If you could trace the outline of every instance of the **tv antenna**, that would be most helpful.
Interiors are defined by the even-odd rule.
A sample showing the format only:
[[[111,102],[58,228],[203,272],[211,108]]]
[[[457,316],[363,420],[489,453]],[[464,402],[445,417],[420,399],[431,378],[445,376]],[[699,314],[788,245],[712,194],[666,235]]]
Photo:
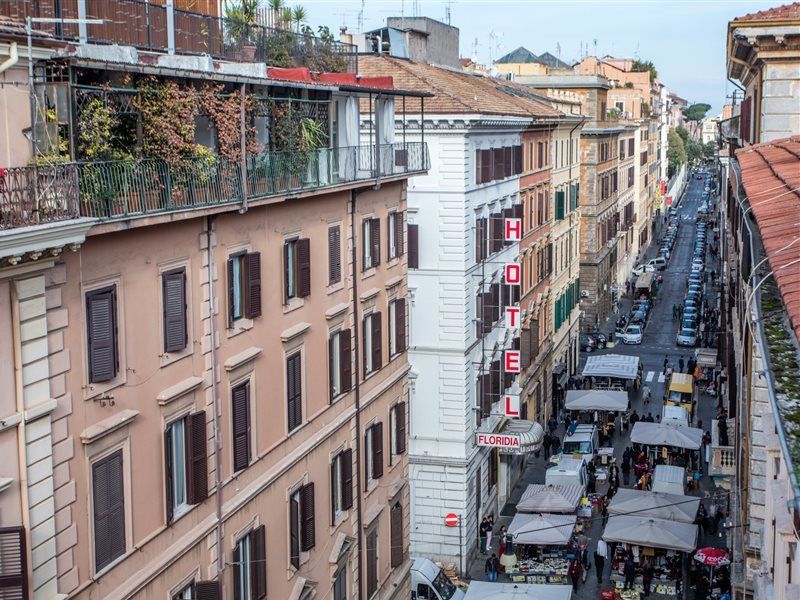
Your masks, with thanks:
[[[365,6],[366,0],[361,0],[361,7],[358,16],[358,29],[359,33],[363,33],[364,18]]]
[[[451,14],[452,0],[448,0],[446,3],[445,10],[445,20],[448,25],[451,25]]]

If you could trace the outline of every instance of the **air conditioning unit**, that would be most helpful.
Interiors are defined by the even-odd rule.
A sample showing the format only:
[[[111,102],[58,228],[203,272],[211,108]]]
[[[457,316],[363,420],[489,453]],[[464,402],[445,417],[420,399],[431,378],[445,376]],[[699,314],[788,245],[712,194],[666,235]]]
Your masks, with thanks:
[[[589,296],[589,292],[586,290],[581,290],[580,293],[580,297],[583,298],[588,298]]]

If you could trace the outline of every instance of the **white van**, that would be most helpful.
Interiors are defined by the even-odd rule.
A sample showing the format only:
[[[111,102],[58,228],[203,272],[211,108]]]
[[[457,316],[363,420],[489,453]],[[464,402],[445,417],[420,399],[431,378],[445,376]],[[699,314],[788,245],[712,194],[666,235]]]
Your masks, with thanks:
[[[659,270],[663,270],[667,265],[667,259],[663,256],[659,256],[650,260],[647,264],[648,266],[652,266]]]
[[[656,465],[654,472],[651,491],[682,495],[686,494],[686,471],[684,467],[669,465]]]
[[[412,557],[411,576],[412,589],[411,600],[462,600],[466,597],[463,591],[451,583],[449,579],[442,570],[432,561],[426,558]]]
[[[599,446],[599,433],[596,426],[587,424],[579,424],[571,435],[566,435],[563,442],[561,451],[564,456],[572,456],[579,455],[586,460],[590,460],[597,453]]]
[[[684,407],[680,406],[664,405],[662,408],[662,423],[679,426],[689,427],[689,417],[688,410]]]
[[[545,485],[575,485],[586,486],[588,479],[585,461],[581,459],[567,458],[562,458],[558,464],[547,469],[545,475]]]

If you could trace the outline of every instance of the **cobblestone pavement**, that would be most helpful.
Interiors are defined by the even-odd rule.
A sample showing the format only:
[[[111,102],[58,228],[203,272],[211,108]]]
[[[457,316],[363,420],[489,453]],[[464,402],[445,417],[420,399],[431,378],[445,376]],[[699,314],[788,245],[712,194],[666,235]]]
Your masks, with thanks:
[[[675,341],[678,322],[672,319],[672,306],[683,303],[694,241],[696,211],[701,202],[704,182],[693,178],[678,208],[679,231],[667,269],[663,271],[664,279],[645,331],[643,343],[637,346],[620,344],[613,348],[598,352],[638,355],[643,363],[644,383],[651,389],[651,402],[645,407],[640,391],[629,392],[632,406],[642,417],[651,412],[654,417],[661,413],[666,382],[663,373],[664,357],[668,357],[671,364],[677,365],[681,355],[687,360],[694,350],[676,346]],[[524,472],[495,525],[495,531],[499,531],[500,525],[508,525],[513,517],[517,501],[529,483],[544,483],[545,461],[542,453],[539,458],[529,455]],[[598,599],[602,589],[610,589],[609,578],[610,566],[607,562],[602,583],[597,579],[594,568],[589,570],[586,581],[579,584],[575,599]],[[697,405],[695,425],[709,430],[716,411],[716,400],[702,393]],[[599,516],[587,531],[590,541],[588,554],[591,558],[604,529]],[[485,556],[478,555],[469,565],[467,575],[472,579],[485,580],[484,569]],[[624,448],[629,444],[630,430],[617,432],[614,437],[615,456],[619,465]],[[699,487],[692,494],[708,498],[715,490],[714,483],[704,470]],[[708,545],[723,546],[725,542],[724,533],[706,535],[700,531],[699,547]],[[708,282],[706,290],[706,299],[710,306],[717,306],[719,290]],[[631,303],[630,297],[624,296],[620,303],[620,314],[628,314]],[[602,329],[607,334],[614,330],[614,324],[619,315],[615,314],[610,317]],[[708,254],[706,269],[720,271],[718,260]],[[656,256],[659,244],[654,243],[645,255],[647,259]],[[662,236],[662,223],[657,223],[657,240]],[[608,485],[598,485],[597,491],[604,494]],[[499,540],[494,539],[492,551],[498,552]],[[561,424],[557,432],[563,440],[564,428]],[[713,242],[713,232],[709,231],[708,242]],[[621,487],[633,487],[635,477],[631,476],[630,485]],[[507,577],[501,573],[499,581],[508,581]],[[706,508],[710,509],[711,500],[705,500]],[[650,598],[666,598],[652,593]],[[585,360],[585,355],[581,354],[581,365]],[[684,598],[693,598],[690,591]]]

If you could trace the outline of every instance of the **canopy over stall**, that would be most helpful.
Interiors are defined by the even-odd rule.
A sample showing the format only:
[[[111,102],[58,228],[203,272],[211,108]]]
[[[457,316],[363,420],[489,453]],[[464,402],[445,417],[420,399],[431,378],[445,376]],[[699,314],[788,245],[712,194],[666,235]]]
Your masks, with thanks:
[[[670,380],[669,389],[670,392],[676,392],[689,394],[693,394],[693,376],[689,374],[674,372],[673,373]]]
[[[555,485],[529,484],[516,507],[518,512],[537,513],[569,513],[574,512],[584,494],[585,487],[580,485]]]
[[[697,359],[697,365],[703,367],[715,367],[717,360],[717,348],[699,348],[695,350],[696,361]]]
[[[583,377],[609,377],[635,380],[638,374],[639,358],[640,357],[614,354],[606,354],[608,355],[589,356],[582,372]]]
[[[613,541],[641,546],[686,552],[691,552],[697,547],[698,525],[648,517],[618,515],[609,517],[602,539],[606,541]]]
[[[516,543],[523,544],[562,546],[569,544],[577,519],[575,515],[541,514],[535,514],[517,513],[508,527],[508,533],[513,535]]]
[[[570,600],[572,596],[572,586],[568,585],[509,583],[473,581],[469,585],[464,600]]]
[[[699,507],[700,498],[696,497],[658,492],[645,491],[623,488],[619,488],[608,507],[609,515],[630,515],[640,518],[644,517],[662,519],[684,523],[693,523]]]
[[[654,446],[669,446],[696,450],[700,448],[702,441],[703,429],[675,425],[668,423],[652,423],[639,421],[634,426],[631,433],[631,441],[640,444]]]
[[[570,410],[592,410],[625,411],[628,407],[628,397],[627,392],[623,391],[605,390],[568,390],[566,396],[565,407]]]

